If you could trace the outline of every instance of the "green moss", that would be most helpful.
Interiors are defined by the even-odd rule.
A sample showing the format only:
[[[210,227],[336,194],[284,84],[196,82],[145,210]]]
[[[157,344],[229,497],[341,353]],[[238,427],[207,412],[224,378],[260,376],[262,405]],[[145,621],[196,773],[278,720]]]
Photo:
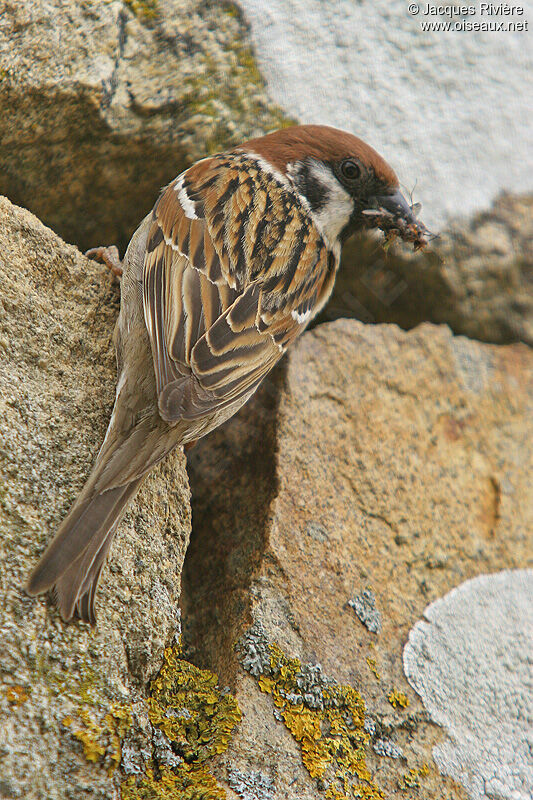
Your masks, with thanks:
[[[201,60],[193,76],[187,79],[182,104],[187,111],[187,118],[193,121],[198,114],[204,150],[209,155],[224,150],[232,144],[239,144],[242,138],[242,131],[247,129],[258,133],[297,124],[267,98],[265,82],[257,66],[252,50],[247,41],[247,27],[239,8],[231,3],[223,3],[218,8],[216,33],[224,51],[222,59],[216,48],[213,54],[208,50],[202,52]],[[231,118],[220,111],[225,108],[231,109]],[[202,125],[202,120],[209,120],[208,126]],[[208,5],[212,12],[215,6]]]
[[[302,665],[299,659],[288,657],[277,644],[266,644],[259,629],[251,630],[241,643],[244,667],[256,677],[261,691],[271,695],[276,709],[275,715],[280,718],[300,746],[303,762],[310,776],[319,780],[319,789],[328,800],[350,800],[361,797],[370,800],[383,800],[384,795],[373,783],[364,759],[369,738],[364,729],[365,707],[362,697],[353,687],[340,685],[322,675],[320,666]]]
[[[147,701],[149,717],[153,725],[164,734],[173,755],[174,766],[154,763],[141,778],[130,777],[121,786],[122,800],[224,800],[226,794],[208,770],[206,761],[227,750],[233,728],[240,721],[241,715],[235,698],[220,691],[217,676],[206,670],[201,670],[180,657],[180,647],[166,648],[163,667],[151,685],[150,695]]]
[[[158,13],[158,0],[123,0],[124,4],[137,16],[152,19],[156,17]]]

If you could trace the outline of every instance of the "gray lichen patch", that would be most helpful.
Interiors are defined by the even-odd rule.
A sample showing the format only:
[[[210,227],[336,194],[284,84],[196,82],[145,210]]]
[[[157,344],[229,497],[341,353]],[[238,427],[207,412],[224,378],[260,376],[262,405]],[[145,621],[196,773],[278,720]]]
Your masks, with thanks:
[[[395,759],[400,758],[403,754],[402,749],[389,739],[379,738],[373,744],[373,750],[379,755]]]
[[[235,767],[230,767],[228,770],[228,782],[230,786],[236,793],[241,800],[274,800],[274,783],[271,777],[258,770],[245,772]]]
[[[352,599],[348,600],[348,605],[353,608],[357,616],[370,632],[375,633],[379,633],[381,629],[381,615],[376,606],[376,599],[374,593],[369,589],[365,589],[358,595]]]
[[[368,800],[384,800],[384,794],[374,783],[365,761],[369,736],[365,728],[365,704],[360,694],[353,687],[340,685],[336,680],[325,675],[320,664],[302,663],[300,659],[287,656],[276,642],[268,642],[266,632],[261,623],[256,622],[241,639],[237,647],[243,667],[254,675],[262,692],[272,696],[275,719],[283,723],[300,747],[302,761],[310,777],[316,780],[317,796],[347,800],[364,797]]]
[[[305,706],[311,709],[323,711],[328,704],[328,696],[338,685],[336,680],[325,675],[320,664],[307,664],[303,663],[295,673],[292,691],[287,692],[281,685],[279,689],[280,696],[287,700],[290,704]],[[267,634],[260,622],[256,622],[241,638],[239,646],[243,668],[255,677],[272,674],[273,666],[272,661],[273,657],[272,648],[268,642]]]
[[[432,719],[446,730],[447,738],[433,749],[434,759],[442,774],[450,776],[465,786],[473,800],[527,800],[533,795],[533,764],[531,760],[531,721],[533,714],[532,644],[533,640],[533,570],[506,570],[492,575],[484,575],[467,581],[430,605],[424,612],[424,619],[413,626],[404,653],[404,667],[407,678],[421,697]]]

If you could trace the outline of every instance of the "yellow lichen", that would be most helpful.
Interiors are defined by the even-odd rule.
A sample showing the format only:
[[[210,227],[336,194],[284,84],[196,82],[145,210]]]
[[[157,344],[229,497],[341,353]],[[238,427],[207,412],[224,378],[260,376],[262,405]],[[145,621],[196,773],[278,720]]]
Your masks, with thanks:
[[[399,779],[398,784],[399,788],[401,789],[420,788],[420,778],[429,775],[429,767],[425,762],[420,768],[410,769],[408,773],[406,773]]]
[[[398,689],[392,689],[388,695],[388,699],[391,705],[396,709],[397,707],[406,708],[409,704],[409,700],[405,693],[397,690]]]
[[[367,657],[366,661],[369,668],[379,682],[381,678],[377,665],[376,661],[375,659],[371,657]]]
[[[68,716],[63,719],[63,725],[69,729],[73,736],[81,742],[83,746],[85,758],[89,761],[97,763],[106,754],[106,747],[102,742],[103,737],[105,732],[103,727],[97,724],[91,717],[87,709],[82,708],[76,718]]]
[[[135,16],[150,18],[155,18],[158,13],[158,0],[123,0],[126,6],[128,6]]]
[[[302,690],[303,668],[299,659],[288,657],[275,642],[269,645],[269,667],[257,677],[260,690],[271,695],[285,725],[300,746],[303,762],[310,776],[324,780],[326,800],[352,800],[359,797],[368,800],[383,800],[384,795],[371,781],[371,776],[365,764],[365,751],[369,738],[364,730],[365,708],[361,695],[352,687],[338,685],[332,681],[318,683],[313,702],[305,699],[305,690]]]
[[[193,768],[188,765],[184,764],[175,769],[162,766],[156,773],[153,768],[148,768],[144,777],[139,782],[131,775],[121,786],[121,800],[226,800],[226,794],[223,788],[218,785],[214,777],[204,768]]]
[[[241,715],[235,697],[220,692],[217,676],[209,671],[200,669],[180,657],[180,645],[165,649],[163,668],[151,684],[147,702],[150,721],[167,737],[176,757],[176,767],[153,764],[141,778],[129,777],[121,786],[122,800],[224,800],[226,793],[209,772],[206,763],[210,758],[227,750],[233,728],[240,721]]]
[[[152,683],[146,703],[150,722],[167,737],[169,753],[176,764],[159,763],[157,748],[144,773],[128,777],[120,786],[122,800],[225,800],[226,795],[207,768],[207,760],[227,749],[233,727],[241,717],[235,698],[220,691],[217,676],[180,658],[181,648],[179,644],[165,650],[163,667]],[[122,742],[132,723],[131,706],[115,704],[104,711],[95,698],[94,676],[86,671],[76,685],[73,697],[78,706],[76,712],[63,719],[63,724],[82,745],[85,758],[89,761],[103,766],[111,776],[121,761]]]
[[[89,761],[96,763],[105,762],[111,776],[121,760],[121,743],[126,732],[132,723],[131,711],[129,707],[118,704],[113,704],[101,723],[96,722],[86,707],[82,706],[75,717],[68,716],[63,719],[63,725],[68,728],[73,736],[82,743],[85,757]]]
[[[29,699],[29,690],[19,685],[14,685],[12,686],[7,686],[2,689],[2,693],[13,708],[17,708]]]

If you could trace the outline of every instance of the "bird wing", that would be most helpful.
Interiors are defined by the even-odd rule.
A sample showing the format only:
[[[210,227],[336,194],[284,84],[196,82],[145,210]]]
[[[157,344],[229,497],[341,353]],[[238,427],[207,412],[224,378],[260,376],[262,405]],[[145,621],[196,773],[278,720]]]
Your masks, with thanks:
[[[329,296],[337,263],[296,196],[281,179],[269,174],[251,156],[235,153],[203,159],[177,178],[162,193],[153,210],[144,263],[144,313],[152,349],[160,413],[168,422],[201,417],[249,396]]]

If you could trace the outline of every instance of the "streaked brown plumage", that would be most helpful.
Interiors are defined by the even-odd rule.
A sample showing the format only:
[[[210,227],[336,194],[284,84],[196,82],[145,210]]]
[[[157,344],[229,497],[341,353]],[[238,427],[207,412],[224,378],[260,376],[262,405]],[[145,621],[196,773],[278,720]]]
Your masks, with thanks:
[[[148,471],[176,446],[190,443],[214,429],[239,409],[331,295],[343,240],[356,228],[379,226],[423,247],[427,232],[399,193],[395,173],[377,153],[355,136],[322,126],[302,126],[276,132],[194,164],[165,189],[132,238],[125,255],[121,289],[121,309],[115,332],[118,372],[116,401],[107,434],[86,485],[29,579],[26,590],[32,595],[51,589],[64,620],[77,616],[94,624],[94,600],[100,573],[123,510],[137,491]]]

